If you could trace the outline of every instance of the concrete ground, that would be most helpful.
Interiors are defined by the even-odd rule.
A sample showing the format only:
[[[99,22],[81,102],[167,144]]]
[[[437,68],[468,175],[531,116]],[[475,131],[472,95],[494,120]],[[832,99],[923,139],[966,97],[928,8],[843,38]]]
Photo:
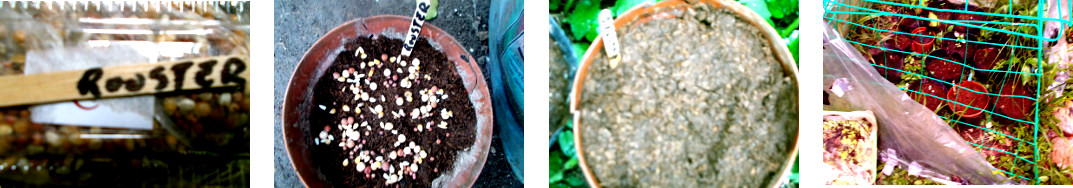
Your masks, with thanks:
[[[282,106],[282,99],[291,74],[304,53],[320,37],[335,27],[350,20],[373,15],[390,14],[409,16],[413,14],[414,0],[373,0],[351,1],[336,0],[314,1],[283,1],[277,0],[274,5],[275,15],[274,26],[275,30],[274,49],[275,60],[274,91],[274,104],[278,107]],[[433,24],[451,34],[471,53],[478,62],[486,79],[489,78],[485,65],[488,52],[488,19],[489,1],[471,0],[440,1],[438,7],[439,15],[432,20],[426,21],[426,24]],[[497,129],[493,138],[491,152],[474,187],[521,187],[522,183],[512,176],[510,166],[505,160]],[[301,183],[291,165],[281,138],[280,109],[276,108],[274,112],[274,133],[275,169],[275,187],[302,187]]]

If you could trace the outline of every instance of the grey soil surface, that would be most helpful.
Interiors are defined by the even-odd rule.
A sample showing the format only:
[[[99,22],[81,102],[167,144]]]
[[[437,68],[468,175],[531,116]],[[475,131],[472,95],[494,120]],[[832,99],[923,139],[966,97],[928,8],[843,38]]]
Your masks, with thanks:
[[[637,25],[628,25],[618,30],[622,51],[622,62],[612,69],[602,52],[589,68],[579,107],[582,117],[580,122],[585,158],[603,187],[761,187],[778,178],[778,174],[787,159],[797,128],[796,90],[792,79],[785,74],[781,65],[775,58],[759,29],[725,10],[706,11],[702,6],[695,11],[685,11],[681,19],[659,19]]]

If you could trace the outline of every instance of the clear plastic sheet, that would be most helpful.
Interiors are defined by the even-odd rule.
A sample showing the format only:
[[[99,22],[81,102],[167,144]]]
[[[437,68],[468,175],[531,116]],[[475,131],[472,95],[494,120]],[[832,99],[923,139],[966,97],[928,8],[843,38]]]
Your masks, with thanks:
[[[837,33],[831,26],[825,24],[823,58],[823,78],[824,92],[830,95],[830,105],[825,110],[849,111],[866,110],[874,112],[879,126],[879,138],[880,158],[890,166],[894,164],[906,169],[913,175],[931,178],[944,183],[959,183],[950,180],[952,175],[959,177],[965,182],[971,184],[1005,184],[1007,179],[989,163],[936,114],[910,98],[906,93],[880,76],[866,59]]]

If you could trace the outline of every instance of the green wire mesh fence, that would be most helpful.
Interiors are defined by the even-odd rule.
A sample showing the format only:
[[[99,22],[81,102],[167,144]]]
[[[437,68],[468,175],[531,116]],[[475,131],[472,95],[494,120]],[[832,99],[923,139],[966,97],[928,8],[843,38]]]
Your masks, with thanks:
[[[1011,139],[1016,142],[1016,149],[990,147],[982,143],[968,142],[982,150],[989,150],[1011,155],[1017,159],[1009,166],[996,166],[997,170],[1011,177],[1039,183],[1038,165],[1039,153],[1039,102],[1043,71],[1044,47],[1066,35],[1065,30],[1073,21],[1064,19],[1070,14],[1070,10],[1059,10],[1056,18],[1047,18],[1046,1],[1022,1],[1006,0],[974,1],[954,3],[943,0],[824,0],[824,18],[828,25],[834,26],[852,44],[868,58],[880,74],[938,114],[952,125],[966,126]],[[1032,126],[1031,136],[1012,136],[988,126],[990,121]],[[1048,37],[1044,34],[1048,22],[1061,24],[1054,36]],[[1057,7],[1068,7],[1073,0],[1057,0]],[[1023,156],[1022,147],[1031,147],[1031,156]]]

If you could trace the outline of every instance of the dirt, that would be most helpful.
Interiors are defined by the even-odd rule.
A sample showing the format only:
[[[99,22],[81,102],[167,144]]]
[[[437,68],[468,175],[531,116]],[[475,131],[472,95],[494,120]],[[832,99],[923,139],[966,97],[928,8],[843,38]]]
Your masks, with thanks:
[[[919,80],[910,84],[909,88],[910,90],[922,92],[934,96],[929,96],[913,92],[907,92],[909,96],[919,103],[924,105],[932,111],[936,111],[940,106],[943,102],[943,100],[936,97],[945,97],[948,87],[944,84],[940,82],[928,79],[922,80],[924,81]]]
[[[881,65],[879,66],[874,66],[874,67],[878,73],[892,83],[898,83],[901,81],[901,77],[903,73],[898,70],[904,70],[904,59],[904,53],[901,53],[892,51],[888,51],[876,48],[869,49],[869,51],[872,51],[872,59],[875,65]],[[893,49],[897,47],[888,44],[884,44],[884,48]]]
[[[403,44],[401,40],[375,36],[363,36],[346,42],[344,49],[316,84],[313,97],[314,105],[323,105],[324,109],[315,107],[310,114],[311,135],[318,135],[323,129],[330,137],[328,144],[316,136],[307,137],[309,143],[323,141],[310,149],[314,162],[326,178],[336,186],[357,187],[377,187],[397,186],[429,187],[434,179],[452,170],[458,151],[472,146],[475,140],[476,114],[462,80],[455,71],[454,64],[448,61],[445,55],[438,51],[424,38],[419,39],[411,56],[392,61],[390,57],[398,56]],[[357,56],[359,47],[366,57]],[[443,116],[447,110],[451,112],[449,116]],[[407,91],[411,93],[410,98],[405,96]],[[373,165],[382,164],[374,170]],[[395,114],[402,109],[403,114]]]
[[[1034,100],[1026,98],[1018,97],[1016,96],[1021,96],[1033,98],[1036,98],[1036,92],[1031,90],[1032,87],[1023,85],[1020,79],[1014,78],[1008,79],[999,92],[1002,95],[1012,95],[1010,96],[998,96],[995,105],[995,111],[1010,118],[1027,121],[1032,119],[1025,119],[1025,116],[1028,110],[1032,108],[1035,102]],[[999,116],[993,116],[993,118],[1000,119],[1006,119]]]
[[[622,46],[622,61],[612,69],[601,49],[589,69],[579,107],[581,119],[576,126],[580,126],[584,157],[602,187],[634,186],[643,187],[760,187],[775,179],[786,161],[797,130],[796,88],[793,80],[785,74],[759,29],[725,10],[715,10],[705,5],[697,5],[691,11],[673,12],[684,14],[678,18],[663,18],[621,27],[617,30]]]
[[[553,39],[549,39],[550,43],[549,55],[549,90],[551,94],[549,99],[550,105],[549,119],[550,123],[550,132],[554,132],[570,118],[568,99],[569,94],[572,81],[569,77],[571,73],[569,66],[563,57],[563,54],[559,47]]]
[[[933,58],[931,57],[925,58],[925,66],[931,76],[938,79],[949,81],[954,80],[960,77],[963,66],[949,61],[963,61],[963,59],[955,52],[947,50],[937,50],[930,53],[929,55],[940,58]]]

